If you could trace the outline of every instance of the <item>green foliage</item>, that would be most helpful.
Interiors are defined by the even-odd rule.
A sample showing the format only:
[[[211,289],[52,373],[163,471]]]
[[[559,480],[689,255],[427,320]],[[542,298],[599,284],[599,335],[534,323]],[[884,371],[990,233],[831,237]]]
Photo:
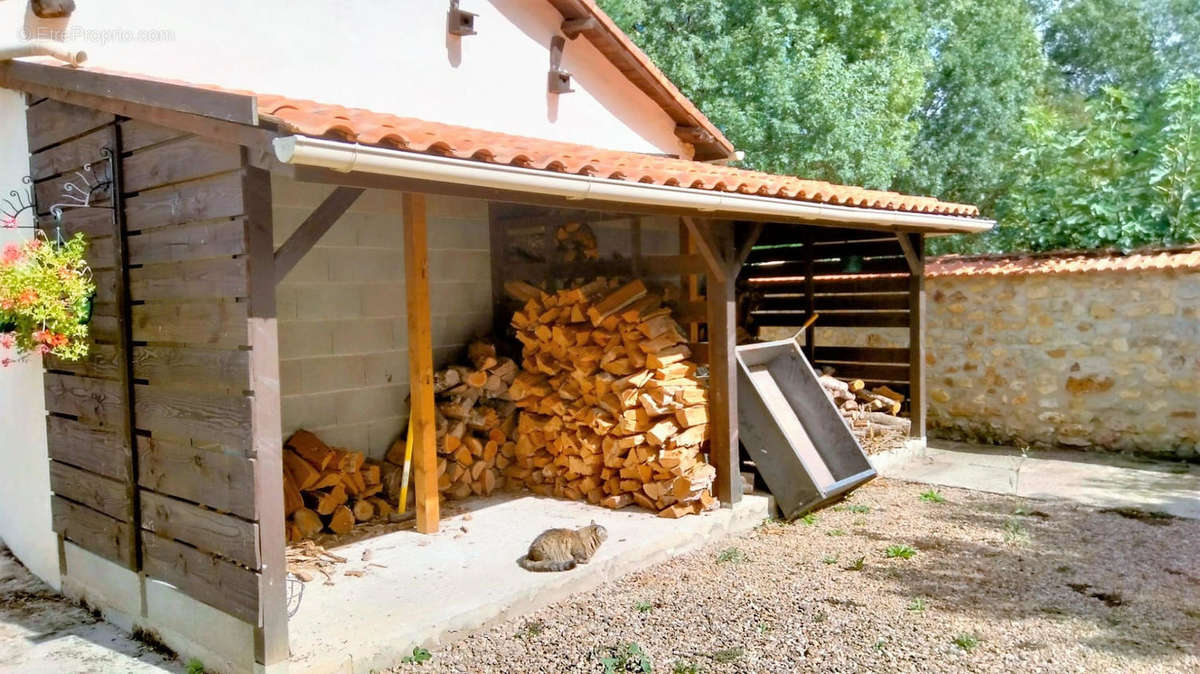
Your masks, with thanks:
[[[861,571],[865,566],[865,556],[861,556],[849,565],[843,568],[844,570],[851,571]]]
[[[411,655],[404,656],[401,660],[402,663],[408,663],[423,664],[431,659],[432,655],[430,651],[424,648],[418,646],[413,648]]]
[[[1139,247],[1200,242],[1200,4],[1192,0],[887,0],[600,0],[600,4],[746,155],[747,168],[923,194],[979,205],[999,226],[989,234],[933,239],[930,253]]]
[[[648,601],[640,601],[635,604],[634,607],[638,612],[645,613],[652,611],[654,607],[653,603]]]
[[[919,125],[912,114],[921,101],[930,55],[924,47],[924,20],[913,4],[891,1],[759,0],[602,0],[600,4],[699,107],[747,154],[746,166],[761,170],[884,188],[908,162],[909,150]]]
[[[1028,541],[1029,535],[1025,526],[1015,519],[1010,518],[1005,523],[1003,529],[1005,542],[1011,544],[1020,544]]]
[[[815,525],[819,517],[814,513],[811,512],[806,514],[799,518],[799,521],[804,524],[810,526]]]
[[[831,565],[837,563],[838,559],[838,555],[830,555],[823,557],[822,562],[827,565]]]
[[[907,607],[907,610],[913,612],[924,612],[926,608],[926,603],[923,598],[918,597],[913,599],[912,599]]]
[[[841,529],[831,529],[826,532],[826,535],[833,537],[838,537],[843,536],[847,533]]]
[[[699,674],[701,670],[699,668],[694,662],[679,660],[673,663],[672,670],[672,674]]]
[[[944,503],[945,499],[937,489],[932,488],[920,493],[920,499],[923,501],[937,503]]]
[[[716,564],[731,563],[742,563],[747,561],[747,557],[740,549],[733,547],[723,551],[716,557]]]
[[[605,674],[615,674],[619,672],[637,672],[648,673],[653,671],[652,664],[649,658],[637,643],[630,642],[607,650],[607,655],[601,658],[601,663],[604,668]]]
[[[528,620],[524,622],[515,636],[518,638],[528,640],[541,634],[545,629],[545,622],[537,618],[537,620]]]
[[[916,549],[907,545],[899,544],[897,545],[892,545],[885,549],[885,556],[891,558],[910,559],[917,553]]]
[[[187,661],[185,668],[186,674],[205,674],[206,670],[202,661],[194,658]]]
[[[84,255],[88,245],[82,233],[78,234],[61,245],[49,243],[44,235],[39,232],[38,236],[22,243],[9,243],[4,246],[0,263],[0,350],[15,349],[19,359],[30,353],[48,354],[67,360],[77,360],[87,355],[88,320],[91,312],[91,298],[96,289]],[[7,366],[13,360],[5,356],[0,362]]]
[[[952,641],[953,645],[967,652],[969,652],[979,645],[979,640],[976,636],[970,633],[962,633],[955,636]]]

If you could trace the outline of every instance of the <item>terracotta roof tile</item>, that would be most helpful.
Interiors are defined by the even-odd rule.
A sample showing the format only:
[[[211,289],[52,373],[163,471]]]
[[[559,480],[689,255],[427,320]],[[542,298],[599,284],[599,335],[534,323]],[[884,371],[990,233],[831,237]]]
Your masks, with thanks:
[[[1119,271],[1162,270],[1200,270],[1200,246],[1191,246],[1186,248],[1165,250],[1148,250],[1125,254],[1114,252],[1058,253],[1000,256],[960,256],[952,255],[929,259],[925,274],[930,277],[949,276],[999,276]]]
[[[256,94],[260,116],[293,133],[423,153],[558,172],[711,191],[721,191],[868,208],[975,217],[979,211],[973,206],[940,201],[929,197],[911,196],[771,174],[696,161],[614,150],[494,132],[261,93]]]
[[[940,201],[931,197],[915,196],[766,173],[710,163],[625,151],[609,150],[583,145],[495,132],[295,98],[92,67],[88,71],[254,96],[260,119],[274,123],[285,132],[462,159],[635,182],[883,210],[938,214],[973,218],[980,216],[976,206]],[[66,67],[49,59],[38,59],[39,64]]]

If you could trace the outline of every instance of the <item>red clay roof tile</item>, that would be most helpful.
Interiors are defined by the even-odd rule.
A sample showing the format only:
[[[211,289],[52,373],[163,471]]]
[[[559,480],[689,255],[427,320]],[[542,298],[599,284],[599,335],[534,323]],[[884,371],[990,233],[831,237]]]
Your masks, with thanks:
[[[602,149],[590,146],[482,130],[332,104],[143,75],[89,67],[90,71],[254,96],[260,119],[277,124],[285,132],[475,161],[700,190],[749,194],[773,198],[875,209],[925,213],[973,218],[980,216],[976,206],[896,193],[772,174],[715,164],[634,152]]]
[[[1191,246],[1186,248],[1165,250],[1148,250],[1125,254],[1117,252],[1057,253],[999,256],[962,256],[950,255],[929,259],[925,274],[930,277],[965,276],[1000,276],[1118,271],[1167,270],[1200,270],[1200,246]]]
[[[506,134],[267,94],[257,94],[260,116],[293,133],[423,153],[551,171],[712,191],[734,192],[779,198],[879,209],[975,217],[979,211],[973,206],[940,201],[932,198],[845,186],[681,159],[597,148],[583,145]]]

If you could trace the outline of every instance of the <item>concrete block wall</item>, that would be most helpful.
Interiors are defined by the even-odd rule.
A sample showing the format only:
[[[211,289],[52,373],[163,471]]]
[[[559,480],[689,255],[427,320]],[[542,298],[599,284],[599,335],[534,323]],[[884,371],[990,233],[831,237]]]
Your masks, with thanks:
[[[408,365],[402,209],[400,192],[368,189],[277,287],[283,436],[305,427],[332,444],[366,452],[379,459],[407,425]],[[427,198],[434,358],[439,365],[452,361],[473,336],[487,332],[491,323],[490,259],[486,202],[445,197]],[[276,246],[281,245],[333,188],[297,183],[280,176],[272,178]]]

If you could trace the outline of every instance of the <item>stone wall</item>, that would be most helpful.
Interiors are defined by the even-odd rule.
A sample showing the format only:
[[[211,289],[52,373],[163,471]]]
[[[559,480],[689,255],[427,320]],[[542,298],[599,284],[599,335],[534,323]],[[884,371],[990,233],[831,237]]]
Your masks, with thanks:
[[[1196,458],[1200,426],[1200,268],[1145,269],[1124,262],[1125,270],[1065,273],[947,274],[928,277],[927,354],[928,421],[930,434],[1016,445],[1080,447]]]

